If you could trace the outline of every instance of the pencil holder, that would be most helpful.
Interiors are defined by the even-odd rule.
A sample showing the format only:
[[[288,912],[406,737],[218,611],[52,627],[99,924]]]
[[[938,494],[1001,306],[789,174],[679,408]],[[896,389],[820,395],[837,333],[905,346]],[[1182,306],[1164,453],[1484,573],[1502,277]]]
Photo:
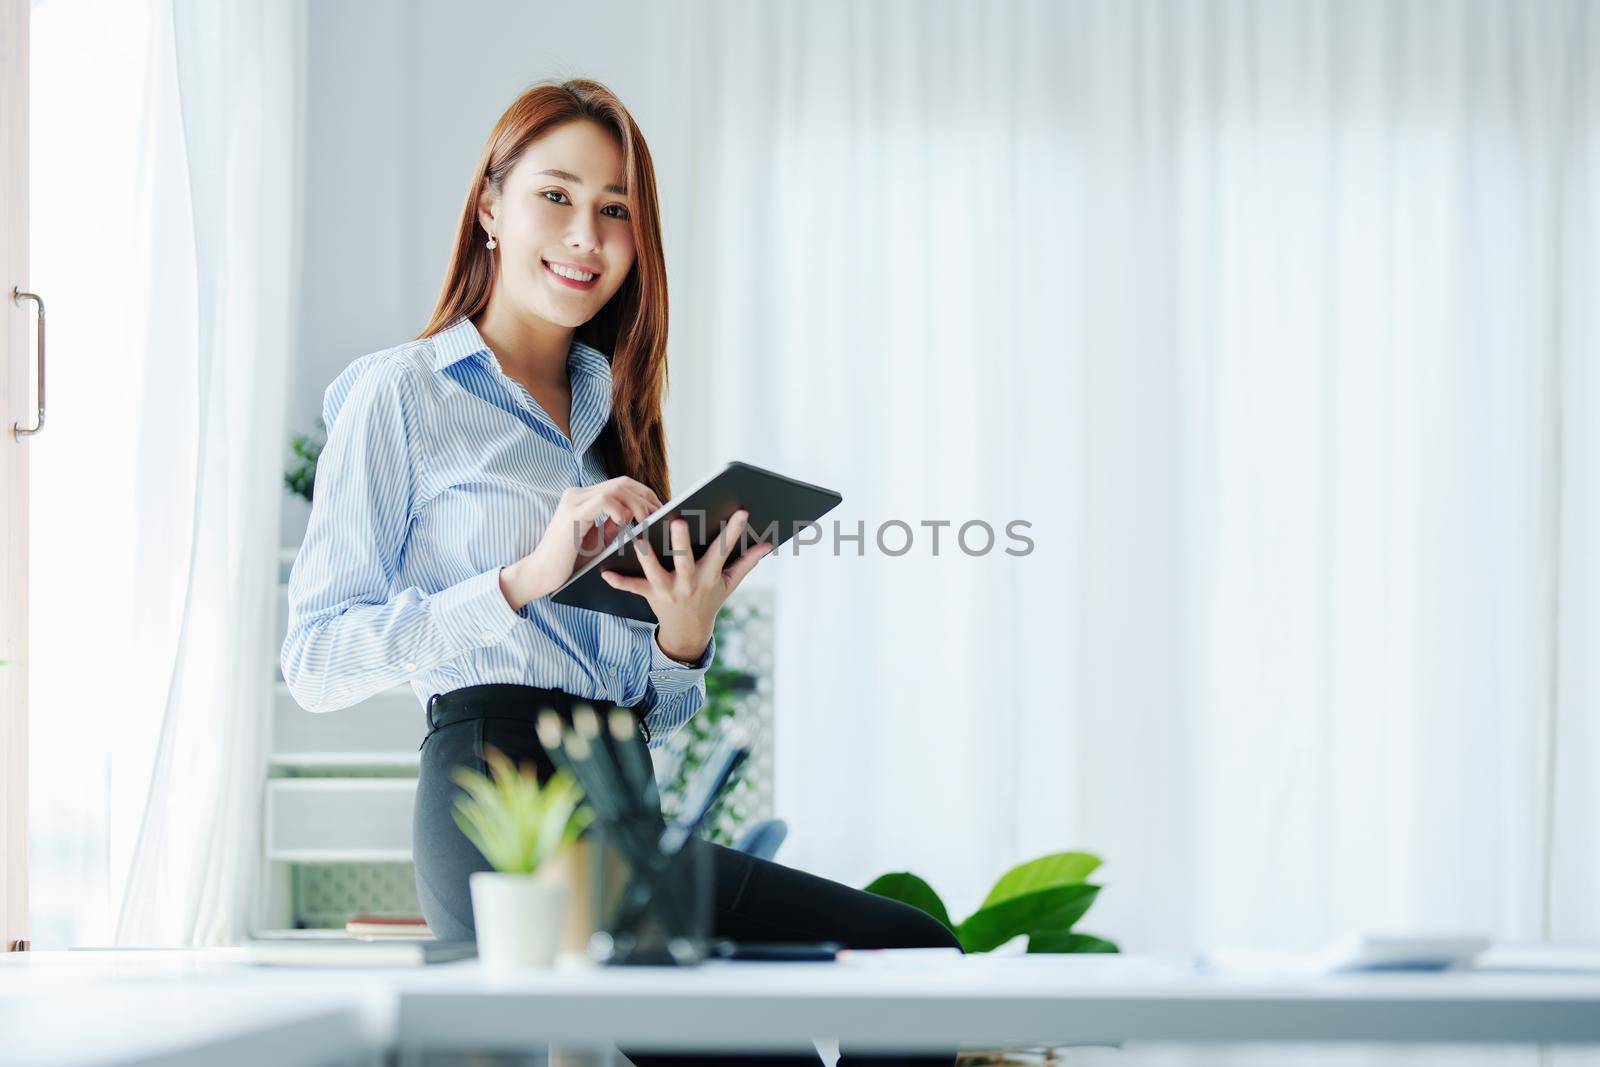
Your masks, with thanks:
[[[599,928],[589,941],[589,955],[597,962],[608,965],[692,966],[704,960],[711,942],[714,890],[711,847],[697,838],[690,838],[681,848],[669,853],[661,847],[662,822],[645,819],[597,821],[588,829],[594,866],[591,877]]]

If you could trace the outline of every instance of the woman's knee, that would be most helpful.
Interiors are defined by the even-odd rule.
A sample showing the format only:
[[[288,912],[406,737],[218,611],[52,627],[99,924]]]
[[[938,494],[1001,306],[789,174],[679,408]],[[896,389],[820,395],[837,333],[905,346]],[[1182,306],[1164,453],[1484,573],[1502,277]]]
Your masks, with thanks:
[[[945,947],[962,948],[959,939],[950,928],[926,912],[909,904],[884,898],[878,898],[883,902],[881,927],[886,943],[881,946],[899,948]]]

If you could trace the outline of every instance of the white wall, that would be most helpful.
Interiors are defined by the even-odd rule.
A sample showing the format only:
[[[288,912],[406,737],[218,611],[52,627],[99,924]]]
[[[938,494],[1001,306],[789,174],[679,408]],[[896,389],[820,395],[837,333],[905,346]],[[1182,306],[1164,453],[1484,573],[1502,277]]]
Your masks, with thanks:
[[[923,872],[963,914],[1006,865],[1053,848],[1088,847],[1106,855],[1108,892],[1088,927],[1140,950],[1229,943],[1306,944],[1345,931],[1450,926],[1510,936],[1593,933],[1591,681],[1596,494],[1591,387],[1593,206],[1600,24],[1580,2],[1256,5],[1181,2],[740,3],[699,0],[568,12],[483,3],[473,23],[451,22],[444,5],[316,4],[310,22],[305,328],[293,394],[308,426],[324,384],[355,355],[414,335],[431,305],[467,172],[498,112],[528,81],[583,72],[611,83],[640,119],[658,163],[674,309],[669,441],[680,481],[734,454],[844,491],[839,519],[1029,518],[1041,549],[1026,560],[867,556],[762,564],[778,591],[776,808],[792,824],[785,862],[857,885],[889,868]]]
[[[358,355],[409,340],[424,326],[436,299],[470,172],[497,118],[522,88],[545,77],[595,77],[619,93],[646,134],[656,166],[670,274],[679,286],[687,204],[683,169],[688,65],[692,58],[680,2],[638,5],[614,1],[560,7],[490,0],[467,6],[375,0],[309,4],[306,63],[304,262],[299,295],[300,330],[289,394],[291,432],[313,431],[325,386]],[[309,510],[297,497],[285,510],[283,544],[298,545]],[[676,406],[668,400],[668,441],[675,440]],[[701,467],[675,451],[675,470]],[[691,358],[674,351],[674,369]]]

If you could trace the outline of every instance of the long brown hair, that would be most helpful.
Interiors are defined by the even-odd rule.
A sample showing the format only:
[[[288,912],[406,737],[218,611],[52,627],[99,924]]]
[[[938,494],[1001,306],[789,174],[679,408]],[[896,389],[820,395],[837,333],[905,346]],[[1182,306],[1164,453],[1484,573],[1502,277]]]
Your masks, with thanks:
[[[598,438],[609,476],[626,474],[647,485],[664,501],[671,497],[661,405],[667,382],[668,291],[653,164],[645,139],[624,105],[608,87],[589,79],[538,82],[519,95],[498,120],[477,163],[460,216],[454,247],[435,310],[418,339],[435,335],[462,317],[473,317],[487,306],[494,282],[495,258],[478,235],[478,203],[485,186],[497,193],[526,148],[553,126],[575,120],[590,120],[615,133],[623,150],[626,188],[631,192],[635,263],[620,288],[593,318],[576,329],[576,339],[608,355],[612,369],[612,417]]]

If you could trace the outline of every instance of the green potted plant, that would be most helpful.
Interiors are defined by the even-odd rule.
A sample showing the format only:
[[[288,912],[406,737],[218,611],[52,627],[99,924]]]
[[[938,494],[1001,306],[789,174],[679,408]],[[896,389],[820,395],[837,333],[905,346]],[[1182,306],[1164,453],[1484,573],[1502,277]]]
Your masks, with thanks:
[[[955,933],[967,953],[991,951],[1019,936],[1026,936],[1028,953],[1102,953],[1119,951],[1114,943],[1094,935],[1073,931],[1073,926],[1089,910],[1101,887],[1085,880],[1102,862],[1099,857],[1087,852],[1062,852],[1049,854],[1014,867],[998,879],[976,912],[958,924],[952,921],[939,895],[921,878],[907,871],[884,874],[865,887],[867,892],[908,903],[932,915]]]
[[[882,875],[866,886],[866,891],[910,904],[924,911],[953,931],[967,953],[987,953],[1021,936],[1027,937],[1027,953],[1118,953],[1120,948],[1109,940],[1073,929],[1095,900],[1101,887],[1085,881],[1101,864],[1100,858],[1088,852],[1064,852],[1049,854],[1014,867],[999,878],[976,911],[961,922],[953,922],[941,898],[925,880],[907,871]],[[1049,1047],[963,1049],[957,1059],[961,1065],[1056,1062],[1061,1049]]]
[[[315,475],[320,454],[326,443],[325,425],[319,416],[316,421],[320,435],[316,438],[302,434],[293,434],[290,444],[296,461],[284,474],[285,487],[292,493],[301,497],[309,503],[313,500]]]
[[[488,969],[550,965],[561,947],[571,891],[565,880],[547,875],[559,869],[555,862],[575,841],[593,817],[578,784],[565,769],[559,770],[541,787],[531,761],[515,767],[509,757],[494,745],[485,745],[484,756],[493,777],[488,777],[469,767],[458,767],[451,777],[465,792],[455,798],[453,819],[494,869],[471,873],[469,880],[479,958]]]

